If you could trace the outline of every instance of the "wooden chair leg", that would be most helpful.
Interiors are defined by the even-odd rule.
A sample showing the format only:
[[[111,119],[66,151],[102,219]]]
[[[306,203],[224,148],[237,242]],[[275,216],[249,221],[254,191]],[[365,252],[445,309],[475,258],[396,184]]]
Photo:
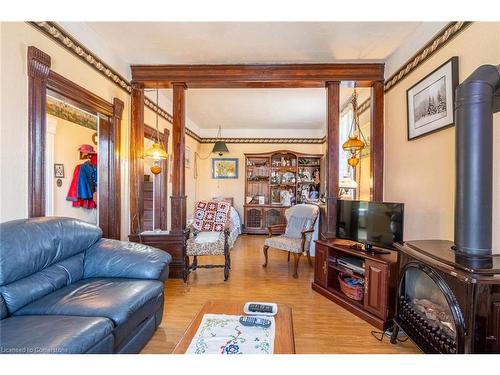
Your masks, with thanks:
[[[264,255],[265,259],[265,263],[261,266],[265,268],[267,267],[268,259],[268,250],[269,246],[264,245],[263,250]]]
[[[197,256],[194,256],[193,259],[192,268],[194,272],[197,268],[198,262]]]
[[[227,281],[229,276],[230,264],[230,255],[228,252],[225,256],[225,260],[224,275],[224,281]]]
[[[287,259],[288,263],[290,260],[290,252],[288,252]]]
[[[294,278],[298,278],[298,266],[300,258],[302,254],[300,253],[294,253],[294,271],[293,276]]]
[[[184,284],[185,282],[186,284],[189,273],[189,256],[185,256],[184,259],[183,276]]]
[[[313,265],[312,262],[310,255],[310,251],[308,249],[307,251],[307,255],[309,266],[312,266]]]

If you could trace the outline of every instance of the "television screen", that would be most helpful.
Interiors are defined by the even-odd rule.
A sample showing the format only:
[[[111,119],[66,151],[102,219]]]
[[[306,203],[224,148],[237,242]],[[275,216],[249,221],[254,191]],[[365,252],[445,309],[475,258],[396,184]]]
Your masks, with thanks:
[[[404,204],[400,203],[372,202],[366,201],[339,200],[337,212],[337,238],[347,239],[382,248],[394,249],[393,242],[403,241],[403,222]]]

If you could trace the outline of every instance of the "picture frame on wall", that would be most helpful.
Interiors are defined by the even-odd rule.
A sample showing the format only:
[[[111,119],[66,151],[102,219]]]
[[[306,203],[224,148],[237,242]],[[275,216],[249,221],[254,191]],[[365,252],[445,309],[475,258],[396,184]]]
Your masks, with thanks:
[[[409,141],[440,130],[453,126],[455,119],[454,108],[455,94],[455,90],[458,84],[458,56],[454,56],[407,90],[407,137]]]
[[[238,158],[212,158],[212,179],[238,179]]]
[[[54,164],[54,178],[64,178],[65,176],[64,168],[64,164]]]

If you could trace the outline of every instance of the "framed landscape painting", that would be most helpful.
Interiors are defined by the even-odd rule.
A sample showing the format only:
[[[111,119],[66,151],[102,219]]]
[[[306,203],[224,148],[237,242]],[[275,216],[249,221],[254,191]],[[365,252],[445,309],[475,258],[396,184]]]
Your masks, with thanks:
[[[212,158],[212,178],[217,179],[238,179],[238,158]]]
[[[458,57],[454,56],[416,84],[407,90],[408,140],[412,140],[425,135],[454,125],[454,109],[455,89],[458,84]]]

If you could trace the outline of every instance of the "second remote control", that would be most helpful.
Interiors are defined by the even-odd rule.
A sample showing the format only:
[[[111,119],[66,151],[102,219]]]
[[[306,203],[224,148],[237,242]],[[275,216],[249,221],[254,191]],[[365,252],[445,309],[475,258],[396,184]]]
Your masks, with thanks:
[[[273,313],[273,308],[271,305],[255,304],[250,304],[248,307],[248,311],[252,312],[265,313]]]
[[[271,325],[271,321],[267,319],[257,317],[242,316],[239,320],[242,325],[247,326],[255,326],[265,328],[269,328]]]

